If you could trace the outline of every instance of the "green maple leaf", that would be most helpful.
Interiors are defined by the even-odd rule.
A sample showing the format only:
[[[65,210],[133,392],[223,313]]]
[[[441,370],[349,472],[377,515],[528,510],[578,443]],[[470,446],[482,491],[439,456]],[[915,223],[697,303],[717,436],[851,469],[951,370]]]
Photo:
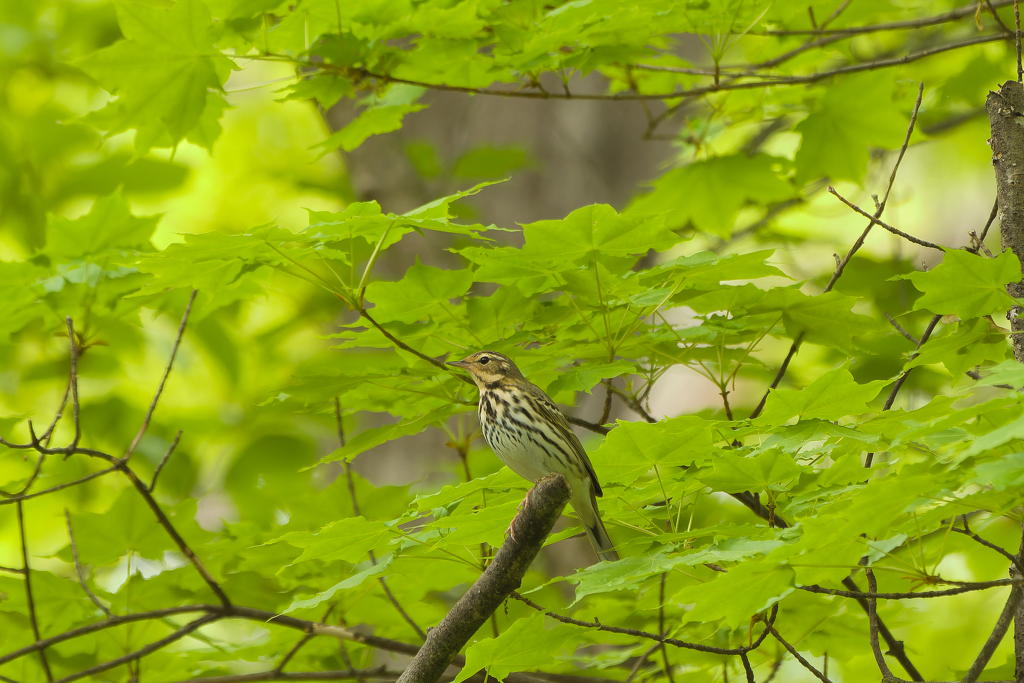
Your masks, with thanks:
[[[211,36],[212,20],[208,9],[202,0],[181,0],[169,8],[121,0],[116,3],[120,28],[126,39],[88,55],[78,65],[118,98],[97,114],[99,120],[112,134],[132,128],[138,129],[137,146],[175,146],[200,124],[208,103],[208,90],[220,91],[234,64],[216,49]]]
[[[876,397],[888,380],[875,380],[862,385],[856,383],[847,367],[841,367],[822,375],[810,385],[800,390],[775,389],[769,395],[763,415],[758,419],[769,424],[781,424],[792,418],[835,420],[848,415],[864,413],[868,411],[867,403]]]
[[[951,249],[946,251],[942,264],[927,272],[914,272],[900,277],[911,280],[916,288],[925,294],[915,302],[914,310],[926,309],[938,314],[955,314],[963,320],[980,317],[1009,309],[1017,302],[1005,291],[1005,284],[1020,281],[1022,276],[1020,262],[1012,251],[1003,252],[994,259],[987,259],[964,251]]]

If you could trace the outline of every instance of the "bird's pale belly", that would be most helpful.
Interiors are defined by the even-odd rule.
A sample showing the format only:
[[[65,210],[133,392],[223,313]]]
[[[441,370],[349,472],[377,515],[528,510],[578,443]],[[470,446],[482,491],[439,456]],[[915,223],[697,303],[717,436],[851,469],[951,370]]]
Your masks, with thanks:
[[[536,481],[554,472],[558,472],[567,477],[571,485],[585,476],[579,469],[564,461],[564,457],[553,457],[532,440],[499,428],[485,429],[485,439],[499,459],[516,474],[530,481]]]

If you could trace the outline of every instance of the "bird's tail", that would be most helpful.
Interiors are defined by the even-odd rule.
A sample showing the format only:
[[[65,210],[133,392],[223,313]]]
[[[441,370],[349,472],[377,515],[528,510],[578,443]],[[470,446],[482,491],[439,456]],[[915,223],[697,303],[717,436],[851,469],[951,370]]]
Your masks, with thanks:
[[[591,505],[582,504],[574,507],[584,527],[586,533],[597,555],[601,561],[616,561],[620,558],[614,549],[614,545],[601,519],[596,503],[596,499],[592,498],[587,502]]]

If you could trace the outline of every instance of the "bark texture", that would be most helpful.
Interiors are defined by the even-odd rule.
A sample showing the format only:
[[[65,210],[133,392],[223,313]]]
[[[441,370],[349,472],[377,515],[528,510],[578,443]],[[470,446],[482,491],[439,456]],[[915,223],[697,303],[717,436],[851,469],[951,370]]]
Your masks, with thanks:
[[[428,630],[426,641],[413,660],[399,678],[397,683],[435,683],[443,674],[460,650],[512,592],[520,587],[522,579],[569,500],[571,491],[566,479],[558,474],[553,474],[540,481],[529,493],[523,509],[514,521],[512,528],[513,534],[507,539],[483,574],[449,612],[438,626]]]
[[[990,119],[991,131],[990,145],[992,150],[992,162],[995,173],[1002,249],[1011,249],[1024,263],[1024,88],[1016,80],[1005,82],[997,92],[990,92],[986,100],[986,108]],[[1024,321],[1021,317],[1022,306],[1014,306],[1008,313],[1012,332],[1024,332]],[[1019,362],[1024,362],[1024,334],[1013,334],[1012,339],[1015,356]],[[1024,282],[1007,284],[1007,291],[1012,297],[1024,297]]]
[[[990,92],[986,100],[986,108],[990,119],[992,162],[995,174],[1002,246],[1004,250],[1010,248],[1024,264],[1024,87],[1017,81],[1006,81],[997,92]],[[1014,616],[1015,677],[1016,683],[1024,683],[1024,599],[1017,604]],[[1013,333],[1024,333],[1024,319],[1020,316],[1024,308],[1015,305],[1007,314]],[[1016,359],[1024,364],[1024,334],[1013,334],[1011,338]],[[1024,281],[1006,285],[1010,296],[1024,298]],[[1023,539],[1018,557],[1024,557],[1024,539]],[[1017,573],[1011,566],[1011,577]]]

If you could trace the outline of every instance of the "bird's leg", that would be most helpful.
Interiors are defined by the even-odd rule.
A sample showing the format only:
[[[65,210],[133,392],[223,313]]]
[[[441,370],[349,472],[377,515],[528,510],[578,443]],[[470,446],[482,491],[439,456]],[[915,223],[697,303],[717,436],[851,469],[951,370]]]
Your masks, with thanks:
[[[524,499],[517,508],[517,512],[506,531],[505,535],[515,541],[514,529],[514,525],[521,513],[528,508],[531,494],[540,480],[535,480],[535,486],[529,489]]]
[[[517,508],[517,512],[506,531],[505,536],[515,540],[514,529],[514,524],[522,512],[528,508],[531,495],[533,491],[540,482],[555,475],[552,474],[540,479],[534,481],[534,486],[527,493],[524,499]]]

